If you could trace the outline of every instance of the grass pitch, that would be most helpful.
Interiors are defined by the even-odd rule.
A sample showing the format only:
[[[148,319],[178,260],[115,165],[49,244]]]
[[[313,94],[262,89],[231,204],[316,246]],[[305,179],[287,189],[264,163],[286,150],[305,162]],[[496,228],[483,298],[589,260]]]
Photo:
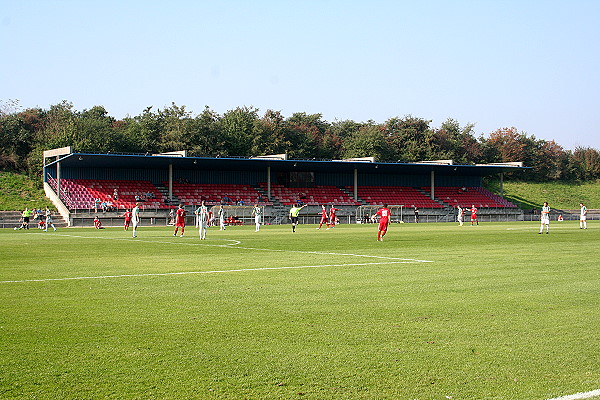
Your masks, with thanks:
[[[592,222],[584,232],[575,222],[553,223],[550,234],[537,235],[538,224],[522,222],[459,227],[454,224],[395,224],[382,243],[376,241],[376,225],[341,225],[331,230],[316,230],[314,225],[301,225],[294,234],[289,225],[264,227],[257,234],[252,227],[209,228],[208,240],[200,242],[196,229],[188,227],[185,238],[173,237],[171,228],[140,228],[137,239],[121,229],[64,229],[54,232],[0,230],[0,399],[493,399],[544,399],[600,389],[600,245],[600,230]]]

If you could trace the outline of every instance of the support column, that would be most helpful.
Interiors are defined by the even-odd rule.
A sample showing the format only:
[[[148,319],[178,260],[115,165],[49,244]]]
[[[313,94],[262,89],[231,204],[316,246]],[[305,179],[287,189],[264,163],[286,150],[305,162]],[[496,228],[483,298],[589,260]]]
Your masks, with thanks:
[[[430,192],[431,194],[431,199],[434,200],[435,198],[435,173],[433,169],[431,172],[430,184],[431,186]]]
[[[353,181],[354,189],[354,200],[357,201],[358,201],[358,173],[356,167],[354,170],[354,183]]]
[[[271,201],[271,168],[269,165],[267,168],[267,192],[268,200]]]
[[[61,165],[60,161],[57,161],[56,166],[57,164],[57,172],[56,176],[57,186],[57,195],[59,200],[63,199],[62,198],[61,193]]]
[[[168,169],[168,191],[169,201],[172,202],[173,200],[173,168],[172,164],[169,164]]]
[[[503,198],[503,178],[504,174],[502,171],[500,174],[500,194]]]

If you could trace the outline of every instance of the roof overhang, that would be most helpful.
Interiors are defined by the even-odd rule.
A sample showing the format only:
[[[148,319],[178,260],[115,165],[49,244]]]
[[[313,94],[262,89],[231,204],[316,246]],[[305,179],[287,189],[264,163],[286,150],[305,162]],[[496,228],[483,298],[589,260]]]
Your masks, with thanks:
[[[187,170],[202,169],[207,169],[237,171],[256,171],[265,170],[269,167],[278,171],[301,171],[351,173],[355,170],[359,173],[406,174],[419,175],[432,172],[441,175],[456,175],[487,176],[500,173],[530,169],[521,165],[506,164],[464,165],[437,162],[425,163],[381,162],[366,162],[362,160],[301,160],[269,158],[201,157],[185,157],[180,154],[163,154],[159,155],[145,154],[112,154],[72,153],[46,165],[47,168],[59,162],[62,168],[100,168],[145,169],[168,169],[170,164],[175,169]]]

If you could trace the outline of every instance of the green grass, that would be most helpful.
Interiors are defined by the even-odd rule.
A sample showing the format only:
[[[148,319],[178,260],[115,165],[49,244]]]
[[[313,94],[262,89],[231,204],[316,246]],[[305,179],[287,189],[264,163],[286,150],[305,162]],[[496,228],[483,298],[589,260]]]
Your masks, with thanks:
[[[503,197],[516,204],[522,209],[540,208],[544,201],[548,201],[551,207],[555,209],[559,209],[570,210],[579,209],[579,203],[582,202],[590,209],[600,209],[600,181],[594,182],[573,183],[557,182],[538,183],[511,181],[505,181],[503,186],[504,192]],[[493,181],[488,183],[488,188],[499,195],[499,181]]]
[[[313,225],[302,225],[294,235],[289,225],[264,227],[258,234],[250,227],[233,227],[223,232],[210,228],[207,241],[198,241],[196,229],[188,229],[186,238],[173,237],[169,228],[141,228],[137,239],[117,228],[103,230],[65,229],[54,232],[0,230],[0,399],[300,399],[546,399],[600,388],[599,335],[600,317],[599,228],[592,220],[587,231],[578,230],[576,222],[554,223],[550,235],[537,235],[538,223],[500,223],[458,227],[454,224],[394,224],[384,242],[375,241],[376,225],[342,225],[328,231],[316,231]],[[360,257],[365,255],[428,261],[400,263],[396,259]],[[100,279],[63,279],[106,276]]]
[[[54,208],[50,200],[46,198],[43,188],[41,186],[41,181],[35,180],[26,175],[10,172],[0,171],[0,211],[9,211],[22,210],[27,207],[31,209],[32,207],[40,208],[49,207]]]

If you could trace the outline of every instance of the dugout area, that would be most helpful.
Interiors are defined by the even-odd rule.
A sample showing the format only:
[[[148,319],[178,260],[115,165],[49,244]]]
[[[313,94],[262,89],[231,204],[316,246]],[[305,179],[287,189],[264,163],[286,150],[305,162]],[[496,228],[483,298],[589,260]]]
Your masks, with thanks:
[[[185,151],[162,154],[96,154],[76,152],[69,147],[44,152],[44,168],[43,179],[46,192],[70,226],[89,226],[88,219],[93,217],[90,207],[68,201],[74,195],[65,190],[67,181],[107,182],[118,181],[151,183],[161,195],[153,205],[144,209],[143,218],[150,224],[167,225],[169,209],[182,202],[173,189],[179,184],[241,185],[256,190],[264,208],[264,216],[267,223],[285,223],[290,200],[277,197],[276,188],[284,188],[290,191],[323,187],[339,188],[349,200],[336,205],[341,223],[356,222],[358,218],[357,211],[359,207],[372,204],[358,195],[361,188],[370,187],[382,188],[399,187],[414,188],[441,205],[419,209],[422,222],[452,220],[453,208],[436,197],[436,190],[449,187],[482,188],[483,177],[497,175],[502,183],[504,174],[525,169],[521,163],[474,165],[459,165],[450,160],[425,161],[412,163],[402,162],[378,162],[372,158],[341,160],[310,160],[290,159],[284,154],[254,158],[220,157],[190,157]],[[301,215],[305,223],[311,223],[320,213],[320,205],[310,203]],[[499,210],[494,207],[483,207],[482,214],[514,214],[514,219],[518,219],[519,210]],[[119,222],[118,217],[120,209],[103,216]],[[189,215],[197,205],[192,201],[184,202]],[[390,204],[404,207],[405,211],[411,204]],[[333,196],[330,203],[336,203],[339,199]],[[413,218],[406,212],[407,223]],[[243,215],[244,223],[250,217]]]

